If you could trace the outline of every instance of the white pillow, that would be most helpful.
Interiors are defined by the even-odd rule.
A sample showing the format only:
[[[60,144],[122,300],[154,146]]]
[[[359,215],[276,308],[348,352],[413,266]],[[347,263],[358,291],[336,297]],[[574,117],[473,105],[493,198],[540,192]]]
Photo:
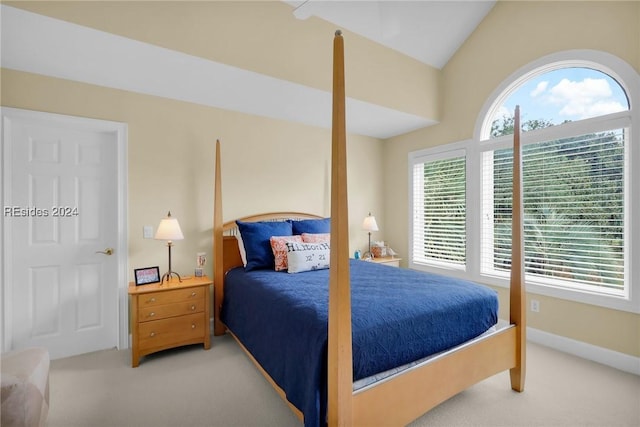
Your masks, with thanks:
[[[237,240],[239,250],[242,262],[244,267],[246,267],[247,263],[246,257],[246,253],[243,241],[240,233],[239,230],[235,236]]]
[[[328,269],[330,265],[330,247],[329,243],[304,243],[286,242],[287,249],[288,273],[295,273],[314,270]]]

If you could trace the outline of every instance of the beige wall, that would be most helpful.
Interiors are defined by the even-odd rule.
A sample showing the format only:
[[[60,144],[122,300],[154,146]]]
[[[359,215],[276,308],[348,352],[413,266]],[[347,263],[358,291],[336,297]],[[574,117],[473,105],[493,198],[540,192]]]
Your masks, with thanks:
[[[522,2],[500,1],[442,71],[442,114],[440,124],[386,141],[384,147],[386,233],[393,247],[401,248],[403,254],[408,250],[408,178],[407,165],[409,152],[442,144],[471,139],[480,110],[491,93],[509,76],[523,66],[547,54],[570,49],[593,49],[615,54],[640,71],[640,2]],[[529,314],[529,326],[551,333],[567,337],[635,356],[640,356],[640,315],[535,295],[541,302],[541,312]],[[508,300],[507,293],[501,289],[502,317],[506,317]]]
[[[124,122],[128,124],[129,200],[129,260],[131,269],[148,265],[166,265],[166,247],[158,242],[142,239],[142,226],[156,226],[169,209],[180,222],[186,239],[176,243],[173,253],[173,268],[179,271],[191,271],[197,252],[206,251],[211,259],[213,148],[216,137],[221,139],[225,220],[256,213],[283,210],[306,211],[323,215],[329,215],[330,137],[329,130],[69,81],[2,69],[1,105],[6,106]],[[2,2],[38,13],[325,90],[331,90],[331,49],[335,26],[315,18],[300,22],[293,16],[291,6],[279,1],[237,2],[32,2]],[[347,90],[349,96],[433,119],[437,116],[438,71],[354,34],[345,34],[349,39],[347,46]],[[350,214],[352,226],[350,239],[352,251],[366,248],[367,236],[359,228],[368,211],[375,212],[380,223],[384,224],[382,185],[382,166],[382,140],[352,135],[348,137]],[[429,96],[414,97],[415,88]]]
[[[169,209],[179,221],[186,240],[176,242],[173,252],[173,268],[183,274],[191,274],[197,252],[204,251],[212,261],[212,236],[214,156],[214,144],[217,137],[221,140],[224,213],[224,221],[250,214],[283,210],[303,211],[329,216],[329,196],[330,130],[258,117],[161,98],[3,69],[1,79],[3,106],[123,122],[128,124],[128,189],[129,259],[130,269],[158,264],[166,271],[167,251],[162,242],[142,238],[142,226],[151,225],[155,228]],[[382,212],[382,194],[375,190],[383,185],[381,178],[369,174],[372,167],[382,168],[382,142],[373,138],[350,135],[348,139],[350,214],[352,250],[367,246],[366,234],[360,231],[361,222],[369,209]],[[211,275],[211,261],[206,268]]]

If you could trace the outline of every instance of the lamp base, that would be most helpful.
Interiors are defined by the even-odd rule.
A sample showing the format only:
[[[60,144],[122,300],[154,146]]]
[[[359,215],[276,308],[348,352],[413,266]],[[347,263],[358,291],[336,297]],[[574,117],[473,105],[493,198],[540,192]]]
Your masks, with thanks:
[[[182,280],[179,274],[175,272],[171,271],[169,271],[163,275],[161,281],[161,285],[164,283],[165,279],[169,282],[171,281],[172,275],[174,275],[178,278],[179,282],[182,282]]]

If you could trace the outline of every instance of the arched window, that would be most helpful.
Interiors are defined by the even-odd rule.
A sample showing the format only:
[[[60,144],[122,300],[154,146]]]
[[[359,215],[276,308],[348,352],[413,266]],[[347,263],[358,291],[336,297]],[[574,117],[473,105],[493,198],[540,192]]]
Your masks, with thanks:
[[[479,114],[473,139],[413,152],[409,156],[411,224],[409,266],[417,269],[438,271],[498,285],[506,285],[510,268],[511,198],[513,113],[515,105],[520,105],[522,130],[525,227],[525,270],[528,291],[635,312],[640,311],[640,266],[631,263],[631,253],[640,253],[640,183],[640,148],[638,107],[640,78],[632,67],[612,55],[593,51],[568,51],[545,57],[524,67],[505,80],[486,101]]]
[[[506,276],[510,268],[511,194],[513,111],[516,105],[521,105],[525,226],[525,271],[528,283],[565,292],[573,292],[630,300],[630,279],[631,219],[628,214],[631,203],[630,157],[633,120],[629,92],[621,77],[605,64],[592,61],[571,59],[554,61],[537,66],[506,83],[484,115],[479,136],[482,145],[481,216],[481,274],[485,276]]]
[[[525,114],[521,118],[521,131],[526,132],[562,124],[629,110],[629,101],[625,91],[615,79],[603,72],[586,66],[578,67],[571,65],[565,66],[558,62],[557,68],[550,71],[545,67],[532,75],[525,81],[518,83],[504,93],[509,96],[488,114],[491,119],[490,139],[513,133],[513,111],[518,104]]]

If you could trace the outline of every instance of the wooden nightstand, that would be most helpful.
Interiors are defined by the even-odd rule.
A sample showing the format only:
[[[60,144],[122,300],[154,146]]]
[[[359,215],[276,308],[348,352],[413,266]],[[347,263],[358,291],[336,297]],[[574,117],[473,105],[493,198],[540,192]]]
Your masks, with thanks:
[[[181,283],[175,278],[168,282],[137,286],[130,281],[128,292],[131,297],[132,361],[132,367],[138,367],[140,357],[162,350],[184,345],[202,343],[205,349],[211,348],[210,327],[209,323],[210,315],[210,287],[212,280],[205,276],[182,279]]]
[[[398,267],[399,267],[399,263],[401,260],[401,258],[395,257],[385,256],[387,257],[380,257],[371,259],[370,261],[373,262],[389,266]]]

